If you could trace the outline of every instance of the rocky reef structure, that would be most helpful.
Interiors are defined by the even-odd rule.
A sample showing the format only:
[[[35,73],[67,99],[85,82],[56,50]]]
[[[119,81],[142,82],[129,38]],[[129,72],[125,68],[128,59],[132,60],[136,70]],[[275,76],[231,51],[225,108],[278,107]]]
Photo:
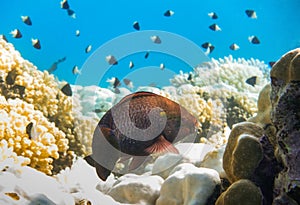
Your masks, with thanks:
[[[300,157],[300,108],[299,104],[300,100],[300,49],[295,49],[284,55],[274,66],[271,71],[271,101],[272,107],[271,118],[273,123],[276,128],[276,148],[275,156],[282,165],[283,169],[278,175],[275,180],[275,185],[274,189],[275,193],[274,205],[289,204],[300,204],[300,165],[299,161]]]
[[[258,114],[252,118],[248,122],[237,124],[231,131],[223,158],[223,166],[229,180],[232,184],[218,199],[217,204],[232,204],[229,199],[233,197],[231,190],[239,183],[243,180],[248,180],[252,187],[256,187],[256,191],[248,190],[248,194],[262,201],[257,201],[252,204],[277,205],[285,205],[283,204],[295,205],[300,203],[300,165],[299,161],[300,151],[299,131],[300,125],[299,121],[300,117],[300,108],[299,104],[300,100],[300,49],[295,49],[284,55],[273,67],[270,73],[271,80],[271,84],[264,87],[261,92],[258,101]],[[235,196],[242,196],[245,191],[236,189]]]
[[[24,204],[28,203],[65,204],[110,204],[143,204],[147,205],[176,204],[230,205],[235,204],[268,205],[299,204],[299,162],[299,119],[299,68],[299,49],[292,51],[275,64],[270,75],[265,64],[257,60],[234,59],[230,56],[199,65],[193,72],[176,75],[171,81],[172,85],[160,89],[153,87],[139,87],[134,91],[149,91],[166,97],[179,103],[197,117],[200,123],[201,138],[195,143],[180,143],[176,145],[179,154],[166,153],[160,156],[150,156],[150,160],[138,169],[122,176],[111,174],[105,183],[99,179],[94,169],[80,157],[89,154],[94,129],[103,114],[122,98],[133,91],[120,86],[120,93],[116,94],[112,90],[95,86],[84,87],[72,84],[73,97],[68,97],[59,89],[67,82],[61,82],[45,71],[41,72],[29,62],[23,59],[12,45],[0,39],[0,144],[0,204]],[[246,80],[254,75],[258,79],[254,86],[247,84]],[[127,165],[119,162],[115,169],[122,169]],[[268,84],[269,75],[273,81]]]

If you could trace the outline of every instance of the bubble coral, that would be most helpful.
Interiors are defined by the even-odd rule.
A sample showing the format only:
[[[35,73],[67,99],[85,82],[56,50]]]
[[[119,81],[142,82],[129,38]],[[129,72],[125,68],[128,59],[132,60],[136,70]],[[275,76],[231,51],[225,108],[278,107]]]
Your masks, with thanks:
[[[15,99],[10,99],[6,100],[3,96],[0,96],[0,106],[1,110],[0,127],[0,139],[6,140],[9,147],[13,147],[14,152],[18,155],[30,159],[30,166],[48,174],[52,173],[53,164],[53,159],[59,159],[59,153],[66,153],[68,146],[68,139],[66,139],[65,134],[54,125],[54,123],[49,122],[48,119],[43,116],[42,112],[35,110],[33,105],[29,104],[22,100],[17,98]],[[25,129],[29,123],[33,123],[33,129],[36,131],[28,133]]]

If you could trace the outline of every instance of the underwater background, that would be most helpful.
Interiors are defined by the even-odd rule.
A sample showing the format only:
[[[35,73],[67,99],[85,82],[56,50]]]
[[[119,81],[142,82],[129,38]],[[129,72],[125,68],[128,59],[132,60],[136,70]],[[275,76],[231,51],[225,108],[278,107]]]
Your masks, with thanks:
[[[229,205],[233,204],[256,205],[300,204],[300,166],[299,162],[300,150],[299,130],[300,102],[300,0],[254,1],[221,0],[199,1],[144,1],[16,0],[1,0],[0,27],[0,204],[39,204],[78,205],[89,204],[126,205],[130,204],[149,205],[189,204],[212,205]]]
[[[64,80],[75,85],[77,76],[72,74],[72,68],[76,65],[80,69],[97,48],[114,39],[131,32],[140,32],[133,28],[133,22],[138,21],[141,30],[156,30],[170,32],[181,36],[191,41],[200,47],[205,42],[211,43],[215,48],[207,57],[220,58],[231,55],[235,58],[242,57],[246,59],[253,58],[258,59],[266,63],[278,60],[281,55],[289,50],[300,46],[300,16],[299,12],[300,4],[299,0],[280,0],[248,1],[228,0],[198,1],[194,0],[186,1],[162,1],[158,0],[144,1],[124,1],[120,0],[112,1],[98,1],[94,0],[82,1],[68,1],[70,8],[75,12],[72,17],[67,14],[67,10],[61,8],[59,0],[48,0],[42,1],[28,0],[24,1],[16,0],[1,0],[2,11],[0,15],[0,30],[15,47],[21,52],[23,57],[31,61],[41,70],[47,70],[58,60],[66,57],[65,61],[59,64],[54,74],[60,80]],[[161,58],[165,58],[165,67],[177,72],[181,70],[186,71],[192,70],[191,66],[184,65],[180,59],[166,57],[167,55],[163,53],[158,54],[147,61],[137,52],[133,52],[117,66],[107,75],[101,85],[107,87],[106,78],[125,76],[132,71],[128,67],[128,60],[134,60],[137,69],[149,66],[159,66],[162,61]],[[151,80],[146,80],[156,72],[151,71],[138,75],[135,85],[150,84]],[[167,74],[153,83],[160,86],[169,84],[169,80],[164,78],[172,76]],[[34,49],[31,44],[30,38],[38,38],[41,43],[41,50]],[[9,33],[15,29],[19,29],[23,37],[15,40]],[[22,23],[20,16],[29,16],[32,22],[32,27]],[[257,36],[261,44],[253,44],[248,41],[248,36]],[[250,9],[256,12],[257,18],[250,18],[246,15],[245,11]],[[209,26],[215,23],[220,27],[222,31],[212,31]],[[233,51],[228,48],[234,42],[241,48]],[[106,53],[113,55],[120,48],[114,47]],[[174,11],[174,15],[167,17],[163,14],[168,10]],[[213,19],[207,15],[211,12],[215,12],[219,18]],[[122,47],[131,47],[130,42],[124,41]],[[91,52],[86,54],[85,50],[88,45],[92,46]],[[95,63],[95,72],[104,68]],[[80,30],[80,36],[75,35],[76,30]],[[199,64],[209,59],[199,59]],[[162,73],[156,73],[156,78]],[[173,50],[172,45],[167,45]],[[147,51],[147,45],[143,49]]]

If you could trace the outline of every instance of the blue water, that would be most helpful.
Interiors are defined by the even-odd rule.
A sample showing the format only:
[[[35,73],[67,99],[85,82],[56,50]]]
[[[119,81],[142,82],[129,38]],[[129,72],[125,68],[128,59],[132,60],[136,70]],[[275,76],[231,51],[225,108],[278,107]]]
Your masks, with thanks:
[[[66,10],[60,9],[60,0],[1,0],[0,25],[0,33],[4,34],[7,38],[21,53],[24,58],[30,60],[41,70],[49,69],[53,63],[59,59],[66,57],[66,61],[59,64],[57,70],[53,73],[61,80],[65,80],[73,84],[93,84],[97,83],[104,86],[107,78],[116,76],[121,78],[135,76],[136,85],[148,84],[155,80],[157,84],[164,85],[168,83],[168,77],[173,75],[180,70],[190,71],[194,65],[185,62],[174,49],[179,50],[183,53],[191,53],[185,46],[170,48],[171,53],[155,52],[146,60],[143,56],[143,51],[139,50],[127,55],[123,53],[118,65],[103,68],[103,57],[99,57],[99,62],[89,63],[96,51],[101,52],[101,47],[119,37],[133,32],[137,33],[142,31],[152,30],[165,31],[178,35],[194,43],[200,47],[204,42],[210,42],[215,46],[215,50],[205,58],[202,54],[196,53],[190,54],[195,56],[200,55],[198,64],[211,58],[222,58],[231,54],[235,58],[241,57],[246,58],[256,58],[266,62],[275,61],[287,51],[300,46],[300,0],[247,0],[243,1],[237,0],[209,0],[205,1],[193,0],[186,1],[172,0],[154,0],[150,1],[140,0],[125,1],[121,0],[108,1],[94,0],[69,0],[69,5],[76,14],[75,19],[68,16]],[[40,38],[42,49],[38,51],[31,46],[31,38]],[[20,29],[23,35],[22,39],[13,39],[9,33],[16,28]],[[74,64],[84,68],[82,78],[72,74]],[[245,9],[254,9],[257,13],[258,19],[248,18],[245,13]],[[254,45],[247,40],[250,35],[257,35],[262,44]],[[29,15],[32,21],[32,26],[25,25],[21,20],[20,15]],[[214,23],[218,24],[222,30],[218,32],[211,31],[208,26]],[[234,52],[228,48],[232,43],[237,43],[241,48]],[[132,27],[134,21],[139,21],[141,28],[139,32]],[[213,11],[220,17],[214,21],[207,14]],[[164,17],[164,12],[169,9],[176,13],[170,17]],[[120,48],[116,47],[107,52],[108,55],[118,53]],[[129,60],[133,60],[136,66],[132,69],[127,68]],[[93,45],[90,53],[85,53],[85,48],[89,45]],[[160,71],[159,66],[162,61],[166,66],[165,70]],[[145,43],[139,42],[145,51],[150,50]],[[96,81],[88,79],[95,75],[99,79]],[[76,38],[75,33],[77,29],[82,33]],[[137,75],[139,69],[148,71]],[[130,47],[132,43],[124,43],[124,47]],[[162,39],[162,44],[156,46],[163,46],[166,39]],[[156,66],[160,73],[153,70]],[[100,79],[98,72],[102,74]],[[89,67],[83,66],[89,64]]]

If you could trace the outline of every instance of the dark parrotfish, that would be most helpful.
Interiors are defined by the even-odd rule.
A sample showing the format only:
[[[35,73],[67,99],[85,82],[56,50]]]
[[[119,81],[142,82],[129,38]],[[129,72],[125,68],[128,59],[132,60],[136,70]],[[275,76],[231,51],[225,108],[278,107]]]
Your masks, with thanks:
[[[133,170],[140,166],[149,155],[153,154],[169,152],[178,153],[178,151],[172,144],[184,139],[194,140],[197,134],[198,123],[196,118],[192,115],[183,107],[169,99],[159,95],[149,92],[137,92],[126,96],[117,104],[107,111],[98,124],[94,132],[92,146],[92,155],[85,157],[86,161],[91,165],[95,167],[99,178],[105,181],[110,174],[118,160],[133,158],[129,166],[129,170]]]

